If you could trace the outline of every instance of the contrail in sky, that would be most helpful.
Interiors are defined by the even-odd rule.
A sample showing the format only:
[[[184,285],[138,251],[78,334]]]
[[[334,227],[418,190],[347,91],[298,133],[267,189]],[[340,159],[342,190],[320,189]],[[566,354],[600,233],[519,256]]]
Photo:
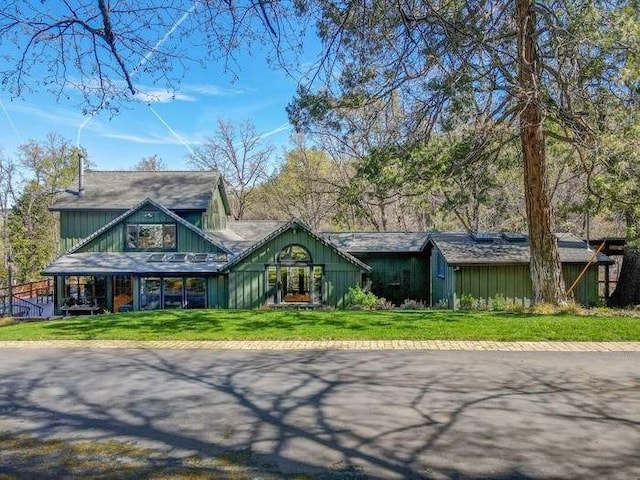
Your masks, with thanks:
[[[154,113],[159,120],[179,142],[183,144],[191,154],[195,156],[195,152],[187,142],[176,132],[172,129],[169,125],[155,110],[151,105],[148,105],[149,109]]]
[[[7,110],[3,101],[1,97],[0,98],[0,106],[2,109],[12,129],[16,135],[21,145],[23,142],[22,138],[16,127],[15,123],[14,123],[12,118]]]

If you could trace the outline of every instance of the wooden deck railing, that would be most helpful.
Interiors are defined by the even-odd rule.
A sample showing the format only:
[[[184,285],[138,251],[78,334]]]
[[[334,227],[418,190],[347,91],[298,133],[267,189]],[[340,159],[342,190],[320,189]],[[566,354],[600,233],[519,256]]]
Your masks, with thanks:
[[[54,291],[52,279],[45,279],[45,280],[16,285],[12,286],[12,301],[9,303],[9,292],[7,287],[0,288],[0,315],[8,315],[18,317],[24,317],[41,316],[43,311],[42,305],[53,301]]]
[[[12,291],[14,298],[23,299],[36,299],[36,303],[47,303],[53,300],[53,281],[49,279],[17,285],[12,286]],[[7,288],[0,288],[0,297],[7,297],[9,292]]]

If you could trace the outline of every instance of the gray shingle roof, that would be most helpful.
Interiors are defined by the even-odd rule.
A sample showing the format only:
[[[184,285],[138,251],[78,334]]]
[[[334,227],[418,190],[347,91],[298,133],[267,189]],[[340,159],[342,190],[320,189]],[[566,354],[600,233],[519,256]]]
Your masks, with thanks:
[[[43,270],[44,275],[70,274],[77,275],[143,274],[181,274],[211,274],[219,271],[226,263],[210,261],[206,262],[172,262],[168,261],[162,262],[149,262],[151,253],[147,252],[92,252],[70,254],[60,257]]]
[[[285,221],[267,220],[244,220],[240,221],[231,221],[227,222],[227,228],[221,230],[211,231],[207,231],[207,235],[233,253],[238,254],[250,247],[257,241],[262,239],[286,223]]]
[[[80,196],[73,192],[66,192],[52,205],[51,210],[99,209],[128,210],[146,198],[150,198],[172,210],[204,210],[208,208],[213,189],[218,183],[220,179],[219,173],[210,171],[85,171],[85,196]]]
[[[359,253],[410,253],[421,252],[426,244],[429,236],[429,232],[323,232],[321,235],[338,247],[352,254]]]
[[[509,242],[498,233],[491,236],[495,239],[491,242],[476,242],[468,233],[448,232],[431,233],[430,239],[443,254],[447,262],[452,265],[489,264],[526,264],[530,262],[530,254],[528,236],[524,242]],[[588,263],[592,258],[595,251],[587,249],[587,244],[575,235],[567,233],[557,233],[560,258],[563,263]],[[599,253],[597,263],[609,263],[610,259],[605,255]]]

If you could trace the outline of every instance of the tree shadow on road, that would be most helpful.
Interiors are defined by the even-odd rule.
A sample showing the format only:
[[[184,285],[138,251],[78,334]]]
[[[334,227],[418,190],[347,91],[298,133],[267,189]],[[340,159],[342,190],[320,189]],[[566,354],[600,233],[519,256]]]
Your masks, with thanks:
[[[149,452],[147,462],[130,471],[132,464],[111,462],[110,478],[156,478],[159,472],[188,473],[189,478],[302,478],[429,478],[466,479],[603,478],[615,473],[640,471],[640,412],[637,404],[640,376],[622,373],[612,377],[595,376],[578,364],[569,369],[559,367],[552,354],[547,361],[527,364],[517,354],[448,356],[443,352],[246,352],[123,350],[79,351],[50,351],[2,373],[0,385],[0,431],[10,432],[9,438],[90,442],[128,441]],[[44,468],[64,468],[54,460],[20,465],[6,453],[0,455],[0,473],[37,477]],[[506,359],[511,365],[495,368]],[[604,448],[613,441],[620,447]]]

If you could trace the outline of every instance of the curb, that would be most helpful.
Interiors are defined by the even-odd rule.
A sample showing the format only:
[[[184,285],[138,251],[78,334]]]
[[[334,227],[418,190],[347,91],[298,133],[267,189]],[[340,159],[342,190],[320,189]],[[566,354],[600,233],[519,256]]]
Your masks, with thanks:
[[[311,350],[401,350],[452,351],[509,351],[532,352],[640,352],[640,342],[537,342],[463,341],[433,340],[426,341],[412,340],[381,340],[347,341],[328,340],[312,341],[141,341],[111,340],[53,340],[51,341],[0,341],[0,349],[160,349],[183,350],[259,350],[282,351]]]

